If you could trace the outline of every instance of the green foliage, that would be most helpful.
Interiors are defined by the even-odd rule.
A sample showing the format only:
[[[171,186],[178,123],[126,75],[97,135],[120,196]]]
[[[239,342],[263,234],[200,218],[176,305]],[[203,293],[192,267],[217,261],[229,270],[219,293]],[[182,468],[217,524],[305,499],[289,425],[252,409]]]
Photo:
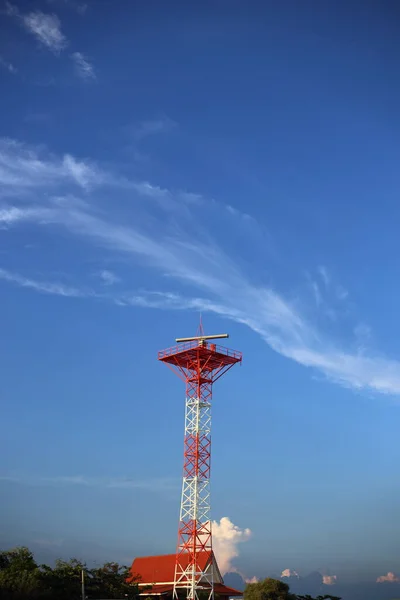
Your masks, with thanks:
[[[26,598],[39,598],[41,591],[41,584],[40,571],[29,549],[24,547],[20,547],[6,552],[0,552],[0,594],[2,599],[7,600],[22,600]]]
[[[259,582],[248,584],[245,589],[244,594],[244,600],[295,600],[295,596],[289,592],[289,586],[284,582],[270,578],[267,578]]]
[[[86,564],[76,559],[68,561],[57,560],[54,569],[47,565],[37,565],[32,554],[28,548],[18,548],[0,553],[0,599],[5,600],[82,600],[82,571],[84,575],[85,587],[85,595],[88,600],[115,599],[135,600],[138,595],[138,585],[134,582],[127,584],[129,569],[116,563],[106,563],[101,567],[89,569]]]
[[[90,588],[92,596],[98,599],[111,599],[126,598],[129,600],[136,598],[138,591],[137,586],[126,583],[129,573],[129,569],[114,562],[110,562],[97,569],[93,569],[91,573]]]
[[[42,580],[46,591],[51,599],[56,598],[60,600],[81,600],[81,586],[82,570],[84,573],[85,581],[89,579],[90,573],[85,564],[75,558],[69,561],[57,560],[53,569],[44,564],[41,569]]]
[[[342,600],[339,598],[331,595],[319,596],[315,599],[308,595],[304,596],[298,596],[291,593],[287,584],[281,581],[270,578],[267,578],[259,582],[248,584],[245,589],[244,594],[244,600],[329,600]]]

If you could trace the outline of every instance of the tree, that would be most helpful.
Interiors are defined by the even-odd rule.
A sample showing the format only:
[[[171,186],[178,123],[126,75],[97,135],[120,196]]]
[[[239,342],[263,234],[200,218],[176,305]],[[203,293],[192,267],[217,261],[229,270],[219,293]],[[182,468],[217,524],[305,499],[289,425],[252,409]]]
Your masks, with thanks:
[[[58,560],[54,569],[42,565],[43,576],[46,582],[45,588],[48,590],[51,600],[81,600],[82,590],[82,570],[84,575],[85,587],[85,594],[88,599],[119,599],[134,600],[138,594],[138,587],[135,582],[127,583],[130,569],[115,562],[106,563],[100,568],[88,569],[86,564],[74,558],[69,561]]]
[[[39,598],[42,592],[40,570],[34,559],[33,554],[25,547],[19,547],[5,552],[0,552],[0,593],[3,600],[24,600],[27,598]]]
[[[289,586],[282,581],[270,578],[267,578],[259,582],[248,584],[245,589],[244,594],[244,600],[295,600],[295,596],[289,592]]]
[[[99,568],[91,570],[87,588],[89,598],[104,599],[114,599],[127,598],[127,600],[133,600],[138,594],[138,586],[134,583],[127,583],[129,575],[129,568],[125,566],[121,566],[117,563],[113,562],[109,562]]]
[[[86,564],[75,558],[68,561],[57,560],[54,568],[47,565],[38,566],[28,548],[18,548],[5,552],[0,552],[0,600],[81,600],[82,594],[82,571],[85,579],[85,592],[87,600],[98,599],[115,599],[136,600],[139,590],[136,578],[130,576],[128,584],[129,569],[114,562],[106,563],[101,567],[93,569],[89,569]]]
[[[244,593],[244,600],[329,600],[342,600],[339,598],[331,595],[319,596],[315,599],[308,595],[304,596],[300,596],[290,593],[289,586],[280,580],[269,578],[267,578],[259,582],[246,585]]]
[[[75,558],[73,558],[68,561],[61,560],[57,560],[54,569],[46,565],[42,565],[41,570],[41,575],[43,586],[48,596],[51,600],[55,599],[64,600],[81,600],[81,586],[82,570],[86,579],[90,578],[90,571],[87,569],[86,564]]]

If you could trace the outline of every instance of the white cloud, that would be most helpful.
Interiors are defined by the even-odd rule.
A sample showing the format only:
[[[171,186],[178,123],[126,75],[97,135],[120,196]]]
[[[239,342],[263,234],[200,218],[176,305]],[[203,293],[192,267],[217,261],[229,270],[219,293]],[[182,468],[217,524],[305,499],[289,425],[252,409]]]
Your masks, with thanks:
[[[102,280],[105,285],[112,285],[121,281],[121,279],[114,273],[108,270],[102,270],[99,274],[99,276]]]
[[[58,282],[53,282],[43,281],[25,277],[19,274],[0,268],[0,280],[14,284],[20,287],[30,288],[35,291],[52,295],[76,298],[89,298],[102,300],[122,306],[133,306],[145,308],[171,310],[196,309],[204,305],[205,300],[197,299],[182,299],[177,295],[172,293],[155,291],[125,292],[120,294],[99,292],[89,289],[83,289],[66,285]],[[103,285],[110,286],[121,281],[121,279],[113,273],[109,271],[103,271],[98,274],[103,281]],[[0,212],[0,227],[1,225],[1,210]]]
[[[68,153],[62,157],[54,156],[43,147],[35,147],[10,138],[0,138],[0,196],[19,196],[29,189],[38,188],[49,191],[55,186],[59,187],[63,185],[74,184],[88,191],[93,188],[107,185],[137,192],[138,195],[156,200],[161,208],[168,211],[177,211],[182,213],[195,203],[199,205],[204,200],[201,196],[182,191],[172,194],[169,190],[153,185],[147,181],[133,181],[100,168],[95,162],[87,159],[79,159]]]
[[[22,209],[14,206],[12,207],[6,207],[0,209],[0,226],[5,226],[9,225],[18,221],[29,220],[29,215],[34,215],[35,220],[41,212],[41,209]]]
[[[179,214],[181,219],[188,216],[190,217],[192,208],[202,206],[205,202],[204,197],[199,194],[195,194],[180,190],[173,192],[165,188],[151,184],[147,181],[140,181],[138,182],[131,182],[131,188],[140,195],[153,201],[163,210],[171,213],[175,212]]]
[[[260,579],[255,576],[252,577],[247,579],[245,577],[245,581],[247,584],[251,584],[258,583]]]
[[[162,187],[152,185],[147,181],[143,181],[136,183],[132,186],[142,195],[157,199],[163,199],[170,196],[169,190],[161,188]]]
[[[96,169],[83,161],[77,161],[72,155],[66,154],[63,159],[62,166],[65,170],[65,173],[71,177],[75,182],[83,188],[87,188],[96,181],[97,175]]]
[[[53,14],[47,14],[40,11],[35,11],[21,16],[22,21],[26,29],[31,33],[46,47],[55,54],[59,54],[67,45],[67,40],[61,30],[61,24],[59,18]]]
[[[335,585],[337,582],[337,576],[335,575],[329,576],[331,575],[323,575],[323,584],[326,585]]]
[[[334,284],[332,277],[325,266],[319,266],[317,269],[318,277],[319,281],[316,281],[307,271],[306,276],[313,294],[317,308],[321,311],[321,313],[333,321],[336,321],[341,310],[338,305],[338,301],[343,303],[348,298],[349,294],[347,290],[340,284]],[[332,308],[331,304],[332,299],[338,308]]]
[[[78,76],[82,79],[87,81],[96,79],[96,75],[93,66],[84,55],[80,52],[75,52],[70,56],[74,62],[76,72]]]
[[[65,154],[62,159],[50,156],[42,149],[31,147],[7,138],[0,138],[0,195],[7,193],[11,195],[16,195],[28,189],[37,187],[46,188],[63,183],[73,183],[83,188],[89,188],[93,185],[103,183],[100,173],[95,165],[75,158],[69,154]]]
[[[86,297],[90,295],[94,296],[94,294],[86,293],[76,288],[64,285],[59,283],[39,282],[8,271],[0,268],[0,280],[6,281],[17,285],[21,287],[29,288],[39,292],[66,297],[72,297],[79,298]]]
[[[392,572],[389,572],[385,575],[381,576],[376,579],[377,583],[385,583],[387,582],[392,583],[396,583],[400,582],[400,578]]]
[[[281,578],[285,578],[294,577],[299,578],[299,576],[297,572],[293,570],[289,569],[284,569],[281,574]]]
[[[10,73],[15,74],[17,73],[17,70],[15,66],[11,63],[7,61],[1,56],[0,57],[0,66],[1,66],[10,72]]]
[[[43,211],[46,217],[42,222],[61,225],[78,235],[101,244],[107,248],[135,256],[142,256],[148,263],[213,295],[218,299],[200,298],[185,298],[178,295],[162,298],[155,298],[139,296],[120,298],[119,303],[145,306],[190,309],[214,312],[248,326],[264,338],[275,351],[301,364],[318,370],[331,379],[345,386],[360,389],[368,389],[383,393],[400,394],[400,362],[381,357],[350,353],[337,348],[312,327],[293,304],[270,288],[253,286],[229,259],[218,248],[200,243],[184,243],[180,240],[166,238],[161,235],[154,237],[127,226],[117,225],[81,210],[26,209],[26,219],[31,220]],[[8,221],[21,221],[24,216],[24,210],[15,214],[12,208],[4,210]],[[224,272],[224,279],[218,275]]]
[[[14,206],[0,206],[0,225],[11,227],[25,221],[32,224],[62,227],[86,241],[109,251],[120,253],[131,259],[158,270],[165,282],[174,278],[199,291],[199,295],[183,296],[169,292],[153,293],[130,293],[112,298],[118,304],[158,308],[200,310],[212,312],[245,325],[261,336],[271,348],[283,356],[323,374],[329,379],[350,388],[400,396],[400,362],[363,348],[354,352],[352,342],[348,348],[325,334],[308,319],[299,302],[281,294],[269,286],[254,283],[230,254],[225,253],[210,235],[208,220],[202,222],[203,206],[187,204],[185,213],[174,208],[185,204],[179,195],[150,184],[139,184],[105,172],[95,165],[66,155],[62,160],[9,140],[0,142],[0,191],[12,196],[27,189],[33,193],[28,206],[24,200],[14,200]],[[142,195],[146,194],[170,198],[173,207],[155,216],[153,210],[150,219],[120,222],[114,215],[113,204],[99,211],[90,194],[96,184],[120,186]],[[51,195],[52,189],[72,182],[88,192],[84,202],[65,196],[55,200]],[[207,206],[207,212],[219,209],[215,202]],[[35,197],[34,190],[41,191]]]
[[[251,536],[251,532],[249,528],[243,529],[233,524],[229,517],[222,517],[219,522],[213,520],[212,525],[213,548],[217,561],[218,565],[222,575],[235,570],[231,561],[239,555],[239,544],[248,541]]]

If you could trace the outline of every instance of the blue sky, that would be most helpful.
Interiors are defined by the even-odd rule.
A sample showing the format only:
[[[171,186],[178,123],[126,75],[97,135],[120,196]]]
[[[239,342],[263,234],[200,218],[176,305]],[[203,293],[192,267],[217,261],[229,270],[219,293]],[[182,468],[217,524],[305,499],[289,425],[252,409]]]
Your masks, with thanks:
[[[398,254],[399,202],[399,160],[398,7],[392,2],[346,2],[330,6],[317,2],[245,3],[239,0],[190,3],[41,0],[3,4],[0,19],[0,281],[3,318],[0,345],[2,359],[1,492],[4,503],[1,543],[27,543],[45,558],[77,554],[91,560],[115,559],[128,562],[136,555],[174,551],[180,486],[184,397],[182,385],[157,360],[157,351],[196,331],[201,311],[207,332],[229,330],[231,346],[243,351],[244,363],[215,387],[213,415],[213,518],[228,517],[240,530],[234,566],[251,577],[291,568],[303,573],[318,569],[343,581],[371,578],[400,569],[398,449],[400,374]]]

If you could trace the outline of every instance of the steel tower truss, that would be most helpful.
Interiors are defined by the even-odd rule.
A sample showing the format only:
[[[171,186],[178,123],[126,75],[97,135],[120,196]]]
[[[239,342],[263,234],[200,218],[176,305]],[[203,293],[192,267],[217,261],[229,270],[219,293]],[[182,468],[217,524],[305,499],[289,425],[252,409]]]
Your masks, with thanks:
[[[204,552],[212,559],[212,538],[210,508],[211,415],[212,389],[213,383],[223,375],[235,364],[242,361],[242,354],[207,341],[214,337],[201,335],[194,338],[184,338],[191,340],[169,349],[159,352],[158,358],[169,366],[186,383],[186,400],[184,446],[184,461],[182,491],[174,583],[174,598],[184,595],[190,600],[199,600],[199,590],[207,591],[210,600],[214,598],[214,570],[209,561],[205,567]]]

